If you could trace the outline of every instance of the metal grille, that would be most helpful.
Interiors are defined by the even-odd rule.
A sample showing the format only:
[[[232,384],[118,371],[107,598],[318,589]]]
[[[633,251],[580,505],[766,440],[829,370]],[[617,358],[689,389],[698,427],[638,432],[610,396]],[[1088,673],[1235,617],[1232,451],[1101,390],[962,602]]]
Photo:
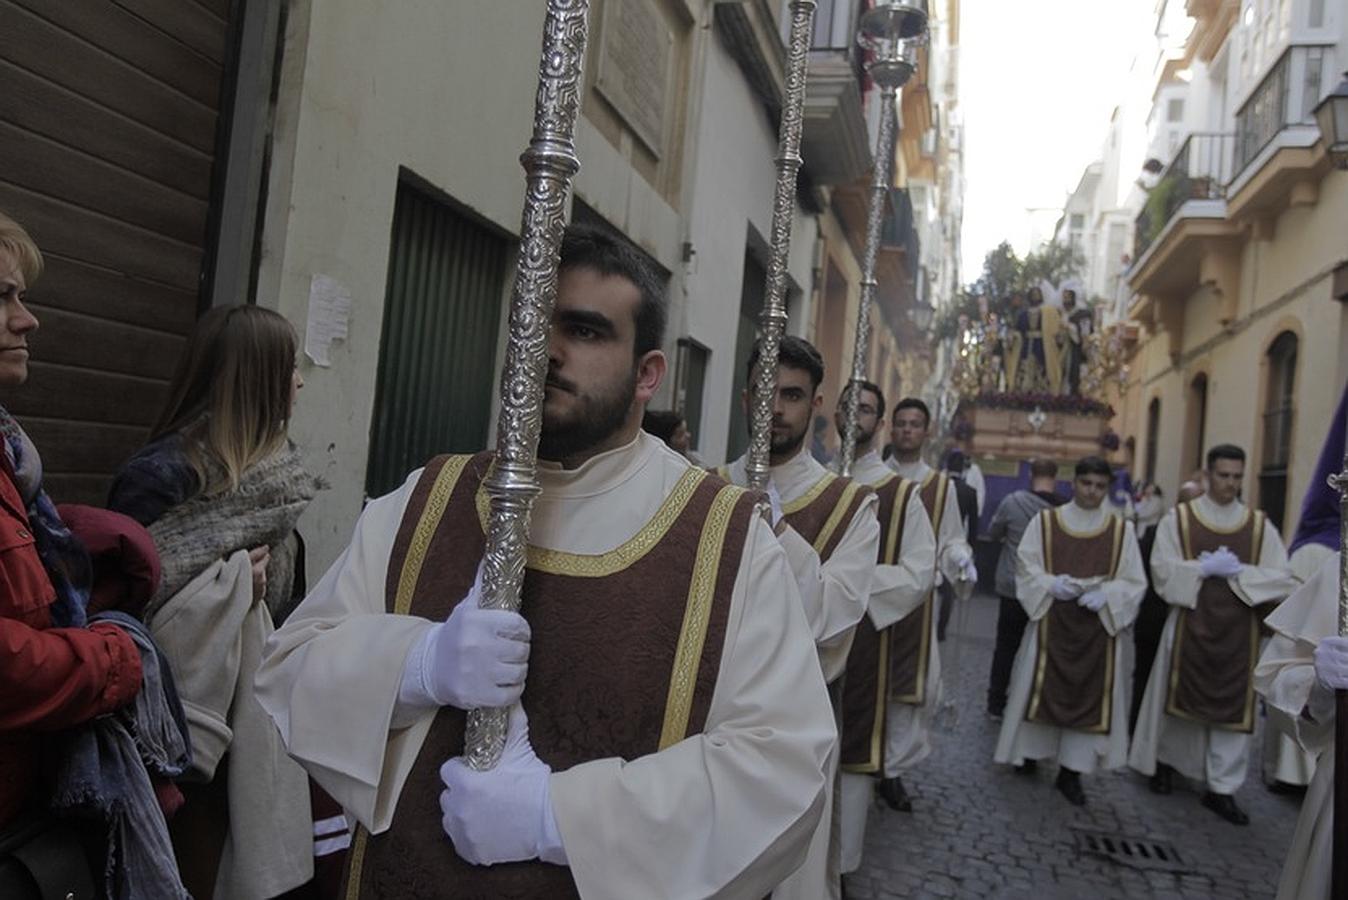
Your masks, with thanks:
[[[1083,830],[1076,830],[1075,834],[1077,850],[1082,854],[1104,859],[1133,868],[1169,872],[1185,872],[1189,869],[1172,843],[1148,838],[1131,837],[1110,832]]]

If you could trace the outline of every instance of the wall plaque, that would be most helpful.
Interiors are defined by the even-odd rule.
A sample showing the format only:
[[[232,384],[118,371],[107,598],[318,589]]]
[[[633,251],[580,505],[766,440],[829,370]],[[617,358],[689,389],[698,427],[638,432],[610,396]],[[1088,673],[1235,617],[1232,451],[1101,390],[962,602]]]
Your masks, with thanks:
[[[652,0],[607,0],[602,10],[596,87],[648,149],[659,158],[662,153],[672,54],[673,36],[661,12]]]

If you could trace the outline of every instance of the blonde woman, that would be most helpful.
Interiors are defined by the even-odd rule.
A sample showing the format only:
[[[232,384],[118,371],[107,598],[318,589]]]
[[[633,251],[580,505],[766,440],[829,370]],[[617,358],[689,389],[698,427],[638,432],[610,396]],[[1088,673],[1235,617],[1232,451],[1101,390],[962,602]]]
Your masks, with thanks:
[[[191,731],[194,758],[183,809],[170,825],[185,884],[196,898],[275,897],[308,882],[313,874],[313,823],[306,775],[287,755],[253,695],[252,680],[265,641],[303,587],[296,562],[302,557],[294,525],[321,484],[302,467],[299,453],[288,439],[288,424],[302,381],[296,369],[296,336],[290,324],[276,312],[252,306],[215,308],[200,319],[172,382],[167,403],[147,445],[126,464],[113,483],[109,506],[142,522],[154,537],[163,565],[163,583],[146,611],[146,620],[173,667]]]

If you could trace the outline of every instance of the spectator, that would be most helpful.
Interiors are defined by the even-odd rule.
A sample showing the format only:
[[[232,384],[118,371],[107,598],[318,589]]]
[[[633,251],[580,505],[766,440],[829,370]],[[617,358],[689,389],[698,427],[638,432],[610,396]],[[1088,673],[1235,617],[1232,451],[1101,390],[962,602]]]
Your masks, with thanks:
[[[647,410],[643,416],[642,429],[663,441],[666,445],[694,463],[699,464],[695,453],[691,450],[692,435],[683,416],[674,410]]]
[[[174,669],[191,730],[195,761],[184,789],[186,802],[170,828],[185,883],[195,897],[274,897],[309,881],[313,875],[313,825],[307,776],[286,754],[273,726],[254,698],[253,678],[265,640],[303,592],[295,523],[321,484],[305,471],[286,430],[302,380],[296,368],[296,337],[289,323],[277,313],[253,306],[214,308],[199,321],[170,387],[169,398],[149,441],[123,468],[114,481],[108,505],[146,524],[157,544],[163,565],[163,583],[146,610],[146,620]]]
[[[1136,521],[1136,528],[1140,541],[1148,531],[1152,530],[1158,525],[1166,510],[1161,489],[1154,482],[1146,481],[1140,487],[1134,509]]]
[[[1055,493],[1057,465],[1049,460],[1034,459],[1030,463],[1031,482],[1029,488],[1015,491],[1004,498],[995,511],[989,529],[989,537],[1002,543],[995,576],[996,590],[999,597],[999,611],[987,702],[988,714],[995,720],[1001,719],[1007,700],[1007,692],[1015,656],[1022,639],[1028,618],[1016,595],[1016,553],[1027,526],[1040,510],[1063,504],[1063,499]]]

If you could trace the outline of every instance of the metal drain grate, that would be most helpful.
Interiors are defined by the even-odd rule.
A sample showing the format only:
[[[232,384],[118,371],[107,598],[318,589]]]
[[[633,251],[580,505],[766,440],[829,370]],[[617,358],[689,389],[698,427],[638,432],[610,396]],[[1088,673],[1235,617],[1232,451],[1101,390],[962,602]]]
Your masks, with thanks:
[[[1179,853],[1171,843],[1153,839],[1132,837],[1111,832],[1075,830],[1077,852],[1106,859],[1118,864],[1140,869],[1170,872],[1183,872],[1189,870]]]

